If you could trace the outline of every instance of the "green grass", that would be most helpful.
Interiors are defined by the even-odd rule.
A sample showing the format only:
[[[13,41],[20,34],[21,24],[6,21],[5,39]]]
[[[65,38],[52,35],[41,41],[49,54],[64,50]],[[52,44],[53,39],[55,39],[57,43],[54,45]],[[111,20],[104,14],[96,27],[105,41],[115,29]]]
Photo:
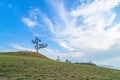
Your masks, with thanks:
[[[48,58],[42,55],[31,52],[11,52],[7,53],[0,53],[0,80],[120,80],[120,70],[111,69],[105,68],[94,66],[84,65],[68,63],[58,62]]]

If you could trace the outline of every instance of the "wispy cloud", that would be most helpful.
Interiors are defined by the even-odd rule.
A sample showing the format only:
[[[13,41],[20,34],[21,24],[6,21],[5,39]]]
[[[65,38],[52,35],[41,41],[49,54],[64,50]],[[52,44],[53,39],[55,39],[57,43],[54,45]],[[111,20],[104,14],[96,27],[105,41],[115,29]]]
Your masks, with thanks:
[[[40,12],[38,8],[36,8],[34,9],[29,11],[29,16],[27,17],[21,17],[22,22],[29,27],[32,28],[39,25],[38,19],[38,15],[40,15]]]
[[[22,19],[22,23],[23,21],[27,26],[31,28],[36,26],[37,24],[37,22],[32,20],[32,19],[24,17],[20,18]]]
[[[51,39],[57,43],[62,47],[71,51],[77,50],[82,48],[85,49],[105,50],[108,50],[113,47],[120,38],[119,36],[120,32],[119,29],[120,23],[116,23],[115,20],[117,16],[117,14],[112,10],[115,8],[120,5],[120,0],[112,0],[106,1],[108,0],[103,0],[87,1],[87,3],[83,2],[85,1],[80,1],[84,3],[79,4],[72,9],[70,6],[70,12],[67,12],[65,5],[66,5],[64,2],[57,0],[53,2],[54,1],[50,0],[49,3],[51,4],[51,8],[53,8],[56,15],[53,16],[53,18],[50,18],[46,15],[40,12],[41,11],[37,8],[29,12],[29,18],[23,17],[22,20],[24,22],[30,27],[33,27],[40,24],[41,23],[39,19],[41,19],[43,24],[48,26],[44,28],[48,28],[53,35],[55,37]]]
[[[46,49],[43,49],[39,52],[42,53],[52,59],[57,59],[58,55],[59,56],[61,60],[70,59],[79,59],[84,56],[84,53],[82,52],[60,52],[62,51],[53,50],[49,48],[44,48]]]
[[[18,44],[12,44],[11,46],[14,48],[18,50],[29,51],[36,51],[33,49],[24,47]]]
[[[115,23],[114,21],[117,15],[116,14],[113,10],[115,7],[119,5],[120,0],[111,0],[107,1],[103,0],[97,0],[86,4],[85,2],[84,5],[79,5],[73,10],[72,10],[69,12],[66,11],[64,5],[66,5],[62,2],[51,2],[53,7],[55,8],[58,13],[59,16],[62,21],[63,22],[59,21],[58,22],[57,26],[56,24],[54,25],[51,21],[51,23],[54,27],[54,31],[50,31],[57,37],[55,37],[55,41],[61,45],[63,47],[70,50],[73,49],[85,48],[89,49],[102,50],[106,50],[110,49],[114,44],[115,46],[116,40],[120,38],[119,36],[120,32],[118,31],[119,29],[120,23]],[[60,25],[63,24],[63,26]],[[60,3],[59,5],[57,4]],[[57,10],[56,8],[57,6]]]
[[[94,14],[98,13],[96,14],[101,13],[105,13],[110,11],[114,8],[120,4],[120,0],[108,0],[110,1],[104,0],[95,0],[91,3],[86,3],[88,4],[82,3],[85,5],[77,5],[79,6],[75,8],[77,9],[71,11],[74,16],[81,16],[79,15],[87,16],[93,14]],[[102,5],[102,6],[101,7],[101,5]]]

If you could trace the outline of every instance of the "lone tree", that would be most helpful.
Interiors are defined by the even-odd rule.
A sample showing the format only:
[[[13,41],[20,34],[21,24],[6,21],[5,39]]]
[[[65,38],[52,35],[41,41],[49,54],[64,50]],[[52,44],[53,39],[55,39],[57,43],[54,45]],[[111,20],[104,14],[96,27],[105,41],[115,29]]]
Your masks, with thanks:
[[[35,46],[36,51],[38,54],[38,50],[41,48],[43,48],[47,47],[47,44],[40,44],[38,43],[42,41],[37,37],[36,36],[34,41],[33,39],[32,42]]]

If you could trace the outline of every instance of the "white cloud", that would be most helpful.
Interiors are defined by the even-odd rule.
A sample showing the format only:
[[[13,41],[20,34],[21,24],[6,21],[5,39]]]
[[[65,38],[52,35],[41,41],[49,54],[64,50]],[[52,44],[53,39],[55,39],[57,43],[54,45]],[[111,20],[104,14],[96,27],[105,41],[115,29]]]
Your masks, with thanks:
[[[88,16],[92,14],[98,13],[102,13],[110,11],[110,10],[118,5],[119,5],[120,1],[120,0],[108,0],[110,1],[104,0],[96,0],[91,3],[86,4],[82,6],[81,5],[76,8],[76,10],[71,11],[74,16],[80,16],[78,15]],[[101,5],[102,5],[102,6],[101,7]]]
[[[51,22],[49,23],[53,26],[51,31],[55,36],[55,41],[60,45],[65,48],[70,50],[73,49],[73,50],[76,49],[85,48],[89,49],[102,50],[106,50],[110,49],[113,45],[115,45],[117,39],[120,39],[119,35],[120,33],[120,23],[115,23],[114,21],[117,16],[115,12],[113,10],[115,7],[119,5],[120,1],[120,0],[108,0],[110,1],[104,0],[97,0],[83,5],[79,5],[76,9],[72,10],[68,13],[69,12],[66,12],[64,5],[62,2],[51,2],[53,6],[56,10],[57,11],[59,16],[62,21],[58,20],[58,24],[54,24]],[[55,21],[57,21],[56,19]],[[49,26],[51,26],[50,24]],[[58,4],[59,3],[61,4]],[[81,19],[83,20],[80,20]],[[77,24],[78,23],[80,24]],[[61,26],[62,25],[64,26]]]
[[[48,17],[43,14],[41,14],[41,17],[46,25],[47,25],[52,33],[56,33],[54,31],[54,27],[51,21]]]
[[[37,22],[32,20],[32,19],[24,17],[20,18],[23,20],[21,21],[27,25],[27,26],[31,28],[36,26],[38,23]]]
[[[33,9],[29,11],[29,16],[27,17],[23,17],[21,18],[22,22],[26,24],[27,26],[31,28],[37,26],[41,25],[39,23],[39,18],[41,15],[41,13],[39,9],[37,8]]]
[[[120,39],[119,35],[120,33],[119,28],[120,30],[120,23],[115,23],[115,20],[117,16],[113,9],[119,5],[120,1],[120,0],[108,0],[110,1],[104,0],[96,0],[92,1],[92,2],[88,0],[87,3],[84,3],[84,1],[80,1],[83,2],[83,3],[79,5],[75,8],[68,12],[67,11],[63,2],[58,0],[53,2],[52,0],[49,1],[52,6],[54,10],[55,8],[55,14],[52,19],[47,16],[44,14],[42,14],[38,8],[34,9],[29,12],[29,18],[23,17],[22,16],[22,20],[27,26],[32,27],[37,26],[35,25],[40,25],[39,18],[41,19],[43,24],[47,25],[47,27],[51,32],[53,34],[54,38],[53,40],[58,43],[62,47],[71,51],[76,50],[82,48],[100,50],[107,50],[109,49],[116,44],[116,40],[118,43],[118,39]],[[57,17],[57,19],[55,18],[54,17]]]
[[[44,48],[46,49],[42,49],[41,48],[40,53],[42,53],[48,57],[52,59],[55,59],[56,60],[58,56],[59,56],[61,60],[70,59],[80,58],[84,56],[84,53],[82,52],[71,52],[73,51],[69,52],[60,52],[62,51],[53,50],[49,48]]]
[[[18,50],[29,51],[36,51],[33,49],[24,47],[18,44],[12,44],[11,46],[14,48]]]

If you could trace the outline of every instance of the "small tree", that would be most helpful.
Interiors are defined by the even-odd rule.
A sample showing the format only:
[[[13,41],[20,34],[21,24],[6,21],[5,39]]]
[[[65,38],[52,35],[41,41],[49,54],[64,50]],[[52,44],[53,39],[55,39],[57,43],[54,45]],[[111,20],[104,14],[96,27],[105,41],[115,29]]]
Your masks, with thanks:
[[[38,43],[42,41],[37,37],[36,36],[34,41],[33,39],[32,42],[35,46],[36,51],[38,54],[38,50],[41,48],[43,48],[47,47],[47,44],[40,44]]]
[[[57,57],[57,61],[60,61],[60,57],[58,55]]]
[[[70,63],[71,63],[71,60],[70,62],[67,58],[65,62]]]

